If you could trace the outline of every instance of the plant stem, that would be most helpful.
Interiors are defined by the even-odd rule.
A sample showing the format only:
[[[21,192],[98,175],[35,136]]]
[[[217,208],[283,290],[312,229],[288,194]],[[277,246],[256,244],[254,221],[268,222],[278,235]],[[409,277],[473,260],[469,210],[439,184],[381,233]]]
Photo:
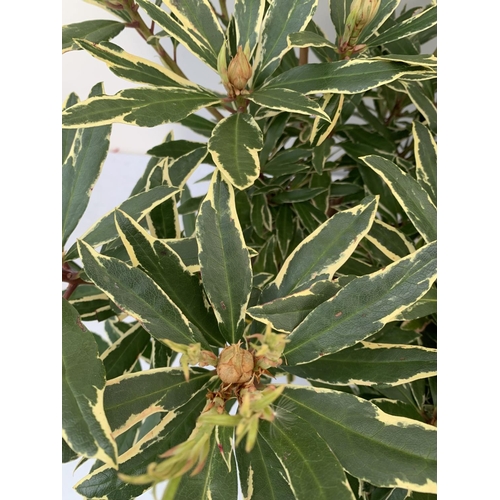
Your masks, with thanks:
[[[304,65],[308,63],[308,47],[303,47],[299,49],[299,66]]]

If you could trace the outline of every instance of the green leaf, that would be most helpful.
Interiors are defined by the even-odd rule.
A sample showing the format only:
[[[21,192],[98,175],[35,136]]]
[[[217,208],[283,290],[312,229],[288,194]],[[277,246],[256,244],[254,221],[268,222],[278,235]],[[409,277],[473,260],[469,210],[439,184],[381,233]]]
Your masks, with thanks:
[[[426,30],[437,24],[437,5],[432,5],[422,12],[411,17],[401,22],[382,32],[379,36],[372,38],[368,44],[370,46],[374,46],[386,44],[403,38],[407,38],[413,35]]]
[[[112,344],[101,356],[106,372],[106,378],[109,380],[129,372],[133,369],[140,355],[145,349],[150,342],[151,338],[148,332],[137,322],[117,341]]]
[[[355,344],[380,330],[385,324],[395,320],[399,313],[414,303],[427,292],[436,278],[436,243],[433,242],[381,270],[369,275],[358,277],[352,280],[333,297],[314,309],[306,318],[291,334],[285,352],[287,364],[293,365],[311,362],[325,355],[339,351]]]
[[[304,94],[332,93],[354,94],[364,92],[373,88],[386,84],[417,71],[426,71],[435,76],[435,72],[418,66],[413,66],[405,63],[372,59],[352,59],[347,61],[304,65],[293,68],[268,81],[263,87],[264,89],[285,88]]]
[[[167,367],[127,374],[121,376],[107,382],[104,397],[104,406],[109,423],[115,436],[123,433],[134,425],[153,413],[172,411],[188,402],[196,393],[202,389],[213,375],[210,371],[198,369],[190,372],[190,379],[186,382],[182,368]]]
[[[64,164],[67,158],[70,153],[73,146],[74,138],[78,130],[72,129],[62,129],[62,164]],[[78,96],[73,92],[68,95],[63,105],[63,109],[70,107],[79,102]]]
[[[276,226],[276,232],[277,240],[281,254],[284,260],[288,255],[289,248],[292,240],[296,225],[294,219],[293,211],[286,204],[279,207],[275,222]]]
[[[306,500],[310,498],[328,500],[356,500],[350,487],[341,464],[329,446],[321,436],[319,436],[315,428],[306,418],[296,415],[293,408],[281,405],[275,415],[275,420],[270,425],[267,421],[259,426],[259,434],[277,456],[294,493],[293,498]]]
[[[134,82],[148,84],[153,86],[164,87],[191,88],[203,91],[203,89],[185,78],[181,77],[168,68],[152,62],[148,60],[131,54],[126,52],[118,46],[111,47],[103,45],[99,45],[82,40],[77,40],[77,44],[79,45],[93,56],[106,63],[110,70],[119,77]]]
[[[414,121],[413,124],[414,150],[416,162],[416,176],[421,185],[427,192],[435,206],[437,206],[437,150],[435,141],[430,131],[420,122]]]
[[[317,115],[329,122],[330,118],[321,108],[316,102],[297,92],[284,88],[267,89],[265,88],[253,92],[247,96],[249,100],[261,106],[281,111],[288,111],[306,115]]]
[[[116,36],[124,29],[125,24],[120,22],[109,20],[91,20],[62,26],[62,53],[73,50],[80,50],[79,44],[75,43],[75,39],[84,39],[96,43],[107,41]]]
[[[437,291],[436,287],[432,287],[424,296],[408,308],[403,311],[398,315],[397,320],[400,321],[409,321],[427,316],[433,314],[437,312]]]
[[[293,149],[288,149],[282,150],[277,153],[267,162],[265,164],[262,169],[265,173],[274,177],[278,177],[282,175],[293,174],[308,167],[303,164],[296,164],[300,160],[306,160],[311,156],[312,152],[310,149],[296,148],[298,149],[291,148]]]
[[[273,201],[278,204],[287,203],[293,203],[302,202],[314,199],[319,195],[326,192],[328,188],[319,187],[317,188],[312,188],[294,189],[282,192],[273,197]]]
[[[124,212],[139,223],[152,209],[179,192],[177,188],[166,186],[159,186],[149,190],[138,194],[131,197],[120,205],[106,214],[87,231],[80,239],[93,246],[100,245],[114,240],[118,235],[114,221],[114,211],[118,209]],[[66,260],[75,259],[78,255],[75,243],[66,254]]]
[[[62,332],[63,336],[62,351],[63,373],[62,377],[63,387],[62,399],[63,403],[62,419],[63,437],[71,448],[79,454],[89,458],[95,458],[117,469],[117,446],[111,434],[111,428],[105,415],[103,402],[105,381],[105,370],[98,353],[97,345],[92,335],[81,322],[77,312],[64,298],[62,304]]]
[[[80,456],[72,450],[68,445],[64,439],[62,439],[62,463],[67,463],[74,460]]]
[[[136,4],[139,4],[152,19],[174,39],[183,44],[193,55],[206,63],[215,70],[217,70],[217,52],[207,45],[207,41],[202,38],[195,30],[184,26],[165,11],[150,0],[137,0]],[[210,19],[200,21],[204,23],[211,23]],[[213,36],[218,37],[218,33]]]
[[[258,152],[263,146],[263,136],[259,127],[251,115],[247,113],[236,113],[221,120],[215,127],[208,143],[208,149],[216,165],[221,171],[225,179],[239,189],[245,189],[253,184],[258,177],[260,169]]]
[[[214,345],[224,345],[224,339],[220,335],[214,314],[206,307],[201,284],[198,277],[191,274],[183,264],[179,256],[167,245],[161,240],[153,238],[142,228],[123,212],[117,211],[115,215],[116,223],[121,237],[134,265],[139,265],[179,308],[189,321],[193,323]]]
[[[251,56],[256,46],[260,36],[263,17],[266,4],[265,0],[255,0],[251,2],[244,0],[236,0],[234,6],[234,14],[236,38],[236,47],[242,46],[243,50],[248,52]]]
[[[179,120],[179,123],[190,129],[194,132],[201,135],[210,138],[212,131],[216,124],[211,121],[194,114],[192,114],[185,118]]]
[[[436,492],[436,428],[416,421],[387,414],[371,403],[350,394],[326,389],[293,386],[286,388],[282,395],[276,402],[275,412],[279,415],[282,407],[288,408],[296,416],[307,421],[326,442],[348,473],[362,480],[381,487],[396,487],[422,492]]]
[[[426,191],[416,180],[392,162],[379,156],[374,155],[370,155],[361,158],[361,160],[380,176],[388,186],[410,220],[423,237],[426,242],[431,242],[437,240],[437,213],[436,208]]]
[[[193,235],[192,237],[177,239],[168,239],[163,242],[170,247],[174,252],[178,254],[181,259],[183,264],[189,272],[194,273],[201,271],[198,259],[198,246],[196,238]]]
[[[186,344],[200,342],[205,348],[209,348],[207,341],[198,333],[192,329],[187,319],[173,302],[149,276],[139,269],[130,266],[114,258],[102,256],[93,250],[91,246],[80,240],[78,246],[80,254],[87,276],[101,289],[106,292],[119,307],[138,320],[151,335],[161,341],[167,339],[177,343]]]
[[[224,40],[224,34],[221,28],[212,6],[208,0],[184,0],[180,2],[176,0],[164,0],[165,4],[182,24],[185,32],[189,33],[194,38],[199,40],[210,49],[215,56],[218,55]]]
[[[252,269],[249,255],[237,214],[233,187],[222,179],[220,173],[215,171],[207,196],[200,209],[196,224],[196,236],[199,248],[199,258],[204,288],[211,303],[218,322],[220,330],[226,341],[232,344],[237,342],[241,338],[245,324],[245,314],[252,287]]]
[[[437,367],[437,350],[416,346],[381,344],[377,344],[369,342],[362,342],[352,347],[320,358],[313,362],[293,367],[283,367],[288,371],[300,377],[334,385],[349,385],[354,384],[367,386],[380,385],[388,385],[393,386],[408,383],[418,379],[425,378],[436,375]]]
[[[185,405],[167,413],[156,426],[120,457],[120,472],[128,475],[143,474],[150,463],[161,460],[159,456],[172,447],[186,440],[195,426],[196,421],[206,403],[206,390],[201,389]],[[94,470],[75,485],[76,491],[85,498],[94,499],[105,497],[109,500],[115,500],[134,499],[151,486],[149,485],[134,485],[122,482],[118,477],[116,471],[105,465]]]
[[[272,74],[279,65],[282,58],[289,49],[287,37],[290,33],[299,32],[305,28],[311,19],[317,7],[318,0],[275,0],[268,8],[263,22],[262,31],[266,35],[261,38],[261,41],[257,48],[254,64],[256,69],[252,86],[257,87],[268,77]]]
[[[206,463],[202,471],[198,474],[194,476],[183,475],[180,481],[175,498],[181,499],[198,500],[223,500],[236,499],[238,496],[238,482],[236,464],[234,456],[231,452],[234,429],[231,427],[216,427],[215,432],[211,439],[209,452]],[[228,465],[225,460],[225,455],[230,454],[230,460]]]
[[[169,179],[173,186],[183,189],[187,181],[191,175],[205,159],[208,153],[206,146],[196,149],[177,158],[170,163],[167,170]]]
[[[263,300],[267,301],[280,297],[284,297],[308,287],[307,283],[316,277],[331,278],[336,271],[348,258],[354,250],[362,237],[369,230],[375,216],[377,208],[377,198],[368,196],[361,204],[356,207],[336,214],[325,222],[299,244],[286,260],[273,283],[263,293]]]
[[[167,140],[163,143],[148,150],[147,154],[154,156],[161,157],[169,157],[172,159],[176,159],[189,153],[195,150],[200,148],[205,147],[205,144],[199,142],[195,142],[186,140],[168,140],[171,139],[167,137]]]
[[[68,238],[74,230],[87,207],[93,187],[97,181],[108,152],[111,129],[110,125],[85,129],[79,129],[74,132],[70,148],[68,140],[66,147],[69,151],[65,158],[62,170],[63,203],[62,212],[62,246],[64,246]],[[90,93],[90,97],[102,94],[103,90],[103,84],[96,84]],[[66,136],[67,140],[71,138]]]
[[[247,314],[258,321],[269,324],[277,331],[289,333],[293,331],[306,317],[311,311],[337,293],[339,289],[339,285],[329,280],[322,280],[315,283],[309,288],[282,298],[279,298],[267,303],[249,308]]]
[[[209,92],[190,88],[160,87],[154,88],[142,87],[123,90],[112,96],[106,95],[91,98],[76,104],[63,112],[63,127],[67,128],[90,127],[119,123],[130,124],[146,127],[151,127],[165,123],[176,122],[201,108],[219,103],[220,98]]]

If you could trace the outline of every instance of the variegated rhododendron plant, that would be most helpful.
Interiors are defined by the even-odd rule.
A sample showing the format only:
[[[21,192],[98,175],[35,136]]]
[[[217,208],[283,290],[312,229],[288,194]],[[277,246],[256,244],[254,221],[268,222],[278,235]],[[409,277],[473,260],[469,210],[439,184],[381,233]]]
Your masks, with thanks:
[[[319,0],[199,0],[91,0],[117,17],[63,26],[63,51],[82,50],[107,65],[114,74],[137,85],[108,96],[98,83],[84,100],[69,94],[63,112],[63,279],[67,284],[63,298],[63,462],[93,459],[91,471],[74,486],[85,499],[129,500],[152,488],[165,499],[236,500],[240,494],[246,499],[404,500],[436,498],[436,106],[436,57],[421,48],[436,37],[436,3],[405,9],[398,0],[328,0],[335,37],[329,39],[312,19]],[[130,197],[67,245],[84,211],[107,154],[112,123],[143,127],[179,123],[207,139],[200,142],[173,139],[172,134],[148,153],[152,156]],[[221,77],[216,90],[186,77],[178,46],[182,46]],[[135,56],[111,42],[123,30],[135,30],[156,52],[156,61]],[[201,164],[212,166],[207,194],[191,198],[188,181]],[[85,321],[104,321],[107,339],[89,332]]]

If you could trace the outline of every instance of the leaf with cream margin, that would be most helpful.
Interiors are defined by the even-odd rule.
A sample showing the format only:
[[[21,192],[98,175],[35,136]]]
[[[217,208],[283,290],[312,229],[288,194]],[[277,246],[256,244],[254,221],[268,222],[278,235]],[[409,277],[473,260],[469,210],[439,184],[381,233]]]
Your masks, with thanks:
[[[281,111],[287,111],[307,115],[317,115],[330,123],[330,118],[321,108],[317,103],[304,95],[288,89],[259,89],[246,96],[249,100],[261,106]]]
[[[77,39],[84,39],[90,42],[99,43],[104,41],[108,41],[118,35],[125,27],[124,23],[111,20],[90,20],[77,23],[68,24],[62,27],[62,54],[72,50],[80,50],[80,46],[74,41]]]
[[[275,409],[275,420],[271,423],[263,422],[259,426],[259,435],[268,445],[276,455],[281,464],[282,472],[287,479],[296,499],[305,500],[312,498],[316,500],[356,500],[354,496],[341,463],[332,451],[331,446],[317,432],[314,426],[302,416],[295,414],[293,405],[284,404]]]
[[[102,126],[69,131],[63,130],[63,140],[68,139],[65,148],[68,152],[65,156],[62,168],[62,185],[63,189],[62,196],[62,247],[66,244],[67,240],[78,224],[88,205],[91,194],[99,176],[108,153],[111,131],[111,124]],[[103,84],[97,84],[92,88],[89,97],[97,96],[103,94]],[[72,101],[68,100],[67,105]]]
[[[380,330],[386,324],[397,319],[399,314],[413,304],[429,290],[436,278],[437,258],[437,243],[433,242],[379,271],[353,279],[332,298],[324,302],[310,313],[306,318],[288,337],[289,342],[284,351],[286,363],[291,366],[311,362],[323,356],[340,351],[361,341]]]
[[[437,206],[437,150],[436,143],[429,129],[419,122],[414,121],[413,124],[414,150],[416,162],[416,176],[422,187],[426,190],[435,206]]]
[[[299,32],[304,29],[312,18],[318,4],[318,0],[276,0],[270,4],[266,12],[262,25],[262,31],[263,35],[255,53],[253,87],[259,86],[264,80],[272,74],[279,65],[286,52],[290,49],[287,38],[290,33]]]
[[[106,95],[89,98],[85,101],[76,104],[63,112],[63,128],[80,128],[108,125],[114,123],[119,123],[135,125],[143,127],[152,127],[166,123],[177,122],[198,110],[218,103],[221,98],[208,91],[185,87],[142,87],[126,89],[121,91],[114,95]]]
[[[260,165],[258,153],[263,147],[263,134],[253,117],[247,113],[236,113],[223,119],[216,125],[208,142],[208,149],[216,165],[221,171],[225,180],[241,190],[251,186],[258,177],[260,172]]]
[[[267,302],[279,297],[285,297],[304,289],[311,280],[320,277],[324,279],[329,278],[345,263],[354,250],[361,239],[369,230],[376,214],[378,197],[368,196],[359,205],[351,209],[337,213],[321,225],[298,245],[285,261],[275,280],[263,291],[262,302]]]
[[[183,405],[208,382],[215,372],[199,369],[191,370],[189,381],[186,381],[182,368],[167,367],[126,374],[115,378],[107,382],[104,397],[104,408],[114,436],[118,436],[148,416],[154,413],[171,411]]]
[[[115,258],[100,255],[89,245],[82,241],[78,241],[78,247],[85,271],[88,277],[102,290],[123,310],[139,321],[150,334],[163,343],[167,340],[185,345],[200,342],[204,348],[210,349],[208,342],[197,329],[193,329],[190,323],[181,311],[162,289],[144,272],[136,267],[132,267]]]
[[[162,415],[160,422],[143,436],[129,449],[118,457],[120,474],[134,475],[146,473],[148,464],[162,460],[159,456],[169,449],[179,444],[187,439],[195,426],[196,420],[206,404],[206,389],[202,388],[184,405],[174,410]],[[90,499],[124,500],[125,498],[132,499],[137,497],[152,486],[150,484],[138,485],[123,482],[118,476],[118,472],[107,465],[103,465],[92,471],[75,485],[75,490],[84,497]]]
[[[115,218],[118,230],[134,266],[138,266],[145,271],[179,308],[189,321],[193,323],[204,335],[212,345],[224,346],[224,340],[219,331],[217,322],[212,311],[207,308],[202,286],[198,276],[191,273],[182,262],[179,256],[162,240],[155,239],[131,218],[121,211],[116,211]]]
[[[437,214],[436,207],[423,187],[412,177],[392,162],[379,156],[373,155],[361,157],[361,160],[380,176],[385,182],[411,221],[427,243],[437,240]]]
[[[196,238],[198,242],[199,252],[198,256],[201,270],[203,285],[212,306],[219,325],[219,329],[227,342],[234,344],[242,337],[245,324],[246,309],[250,297],[252,286],[252,269],[249,253],[244,239],[235,204],[235,197],[233,187],[222,179],[221,175],[217,170],[213,176],[208,193],[200,208],[196,223]]]
[[[111,429],[104,411],[105,370],[99,355],[97,345],[92,335],[82,323],[76,310],[71,306],[67,300],[62,299],[62,332],[63,336],[62,349],[63,374],[62,379],[63,386],[62,399],[63,403],[62,416],[63,438],[74,451],[88,458],[95,458],[117,469],[117,450],[116,443],[111,433]]]
[[[199,500],[226,500],[238,498],[238,477],[235,458],[232,452],[234,428],[230,427],[216,427],[210,442],[210,448],[205,465],[200,473],[193,476],[183,475],[176,491],[176,498],[180,499]],[[229,454],[229,460],[226,458]]]
[[[293,408],[293,414],[307,421],[326,442],[347,472],[357,478],[380,487],[397,487],[425,493],[435,493],[437,488],[436,466],[437,458],[437,431],[435,427],[410,419],[387,414],[371,403],[348,393],[321,388],[314,388],[299,386],[288,386],[275,404],[274,412],[279,415],[280,407]],[[293,433],[293,421],[288,432]]]
[[[436,375],[437,369],[437,350],[418,346],[379,344],[368,342],[360,342],[354,346],[320,358],[311,363],[290,367],[284,366],[283,368],[297,376],[333,385],[349,385],[353,384],[366,386],[381,385],[393,386],[408,383],[418,379],[430,377]]]
[[[158,186],[148,191],[141,192],[129,198],[116,208],[124,212],[139,223],[152,209],[179,192],[178,188],[166,186]],[[89,229],[80,239],[93,246],[100,245],[112,241],[118,237],[118,233],[114,221],[114,214],[115,208],[106,214]],[[75,243],[68,251],[65,257],[67,261],[78,257],[77,245]]]
[[[234,15],[236,39],[236,47],[242,46],[244,52],[248,52],[250,59],[257,44],[260,37],[262,23],[266,4],[266,0],[256,0],[249,2],[246,0],[235,0],[234,7]]]

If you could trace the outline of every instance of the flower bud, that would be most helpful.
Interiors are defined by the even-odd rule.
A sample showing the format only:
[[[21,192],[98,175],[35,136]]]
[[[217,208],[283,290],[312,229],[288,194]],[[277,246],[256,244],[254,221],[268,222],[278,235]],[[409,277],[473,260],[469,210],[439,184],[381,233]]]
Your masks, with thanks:
[[[357,45],[357,42],[363,30],[375,17],[380,7],[380,0],[354,0],[351,4],[350,11],[346,21],[343,35],[339,41],[339,51],[348,55],[350,55],[354,52],[353,47]]]
[[[235,344],[224,348],[220,354],[217,366],[217,373],[223,383],[228,384],[243,383],[247,382],[252,378],[254,366],[254,359],[252,354],[247,350],[241,348],[239,344]]]
[[[236,56],[232,59],[228,67],[227,74],[229,81],[236,91],[240,91],[244,89],[248,81],[252,75],[252,69],[247,57],[243,51],[241,46],[239,46]]]

